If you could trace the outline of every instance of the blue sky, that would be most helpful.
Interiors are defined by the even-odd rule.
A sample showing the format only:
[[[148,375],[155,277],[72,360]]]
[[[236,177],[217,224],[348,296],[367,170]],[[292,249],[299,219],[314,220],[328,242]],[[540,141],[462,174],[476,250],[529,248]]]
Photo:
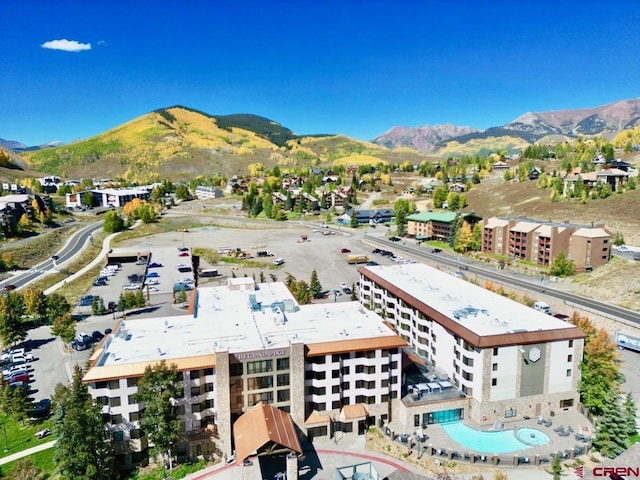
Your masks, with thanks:
[[[212,114],[252,113],[270,118],[300,134],[340,133],[368,141],[395,126],[416,126],[448,123],[483,128],[501,125],[526,112],[593,107],[640,95],[640,10],[636,1],[467,1],[321,1],[124,1],[55,1],[5,0],[0,3],[0,137],[33,145],[55,140],[66,142],[92,136],[158,108],[180,104]]]

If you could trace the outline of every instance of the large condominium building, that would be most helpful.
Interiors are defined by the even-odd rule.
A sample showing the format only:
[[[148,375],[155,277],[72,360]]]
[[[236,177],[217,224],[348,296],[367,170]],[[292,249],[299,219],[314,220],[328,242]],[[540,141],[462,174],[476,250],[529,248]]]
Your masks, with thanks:
[[[429,240],[448,241],[451,234],[452,229],[457,218],[459,216],[472,228],[483,218],[472,213],[459,213],[448,211],[443,212],[423,212],[414,214],[407,216],[407,233],[419,240]]]
[[[540,222],[535,220],[502,218],[491,217],[484,222],[482,245],[483,252],[507,256],[511,258],[532,261],[540,265],[547,266],[552,263],[559,253],[563,253],[567,258],[575,262],[576,268],[584,270],[598,267],[607,263],[610,258],[611,236],[604,228],[604,224],[599,224],[593,227],[566,223]]]
[[[359,269],[360,281],[359,297],[362,304],[377,312],[396,328],[398,333],[413,349],[425,366],[434,375],[423,381],[417,376],[411,378],[407,372],[401,401],[394,404],[394,417],[404,427],[468,417],[482,424],[491,423],[508,417],[548,415],[553,411],[574,409],[578,402],[579,365],[582,357],[584,334],[579,328],[441,271],[422,264],[364,267]],[[444,397],[443,378],[449,378],[461,395]]]
[[[91,358],[91,365],[84,378],[92,397],[101,404],[113,440],[119,448],[122,465],[138,464],[148,459],[148,442],[142,424],[145,406],[135,400],[138,382],[147,367],[164,359],[168,365],[176,364],[184,394],[175,400],[174,407],[182,422],[182,435],[177,455],[205,455],[213,453],[214,443],[218,453],[231,455],[234,450],[239,463],[251,453],[266,448],[300,451],[294,426],[309,437],[333,435],[336,431],[362,433],[372,423],[388,420],[391,400],[400,396],[402,347],[407,345],[378,315],[365,309],[357,302],[347,302],[299,305],[283,283],[254,284],[251,278],[229,279],[226,286],[199,288],[192,295],[189,313],[181,316],[122,321],[114,332],[104,339]]]

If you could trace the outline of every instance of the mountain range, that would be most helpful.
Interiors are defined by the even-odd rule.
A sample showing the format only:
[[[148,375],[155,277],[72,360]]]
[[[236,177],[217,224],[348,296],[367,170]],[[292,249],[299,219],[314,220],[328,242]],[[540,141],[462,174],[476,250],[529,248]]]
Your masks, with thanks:
[[[28,147],[14,140],[0,140],[0,147],[10,152],[5,156],[16,167],[73,178],[94,177],[112,178],[121,177],[133,181],[145,181],[167,178],[186,179],[201,175],[225,175],[244,174],[251,164],[261,164],[268,169],[276,165],[283,167],[329,165],[337,163],[366,164],[411,162],[416,164],[429,159],[465,155],[486,154],[500,150],[511,152],[520,151],[535,142],[555,143],[580,136],[597,135],[612,137],[617,133],[640,122],[640,97],[594,108],[524,114],[505,125],[484,130],[450,125],[423,126],[415,128],[394,127],[369,143],[341,135],[324,134],[299,136],[289,129],[270,119],[249,114],[215,116],[180,105],[156,110],[93,137],[66,145],[57,145],[53,142],[42,147]]]
[[[550,135],[563,137],[567,139],[583,136],[599,135],[611,138],[620,131],[640,123],[640,98],[624,100],[598,107],[590,108],[533,113],[529,112],[502,126],[493,127],[485,130],[479,130],[472,127],[459,127],[452,125],[421,126],[413,128],[407,127],[394,127],[371,142],[391,148],[402,146],[435,153],[449,142],[464,144],[473,140],[503,137],[522,140],[530,144],[534,143]]]

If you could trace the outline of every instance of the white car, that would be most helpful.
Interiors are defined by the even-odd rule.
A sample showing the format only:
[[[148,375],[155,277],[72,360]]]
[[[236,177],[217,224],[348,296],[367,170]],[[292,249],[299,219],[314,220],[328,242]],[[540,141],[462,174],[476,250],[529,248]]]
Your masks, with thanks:
[[[25,364],[21,365],[14,365],[2,371],[3,376],[7,377],[10,376],[14,376],[19,374],[18,372],[25,374],[29,373],[28,372]]]
[[[627,252],[631,251],[631,249],[625,245],[621,245],[617,247],[617,250],[620,252]]]
[[[195,281],[193,279],[189,278],[183,278],[177,283],[181,283],[186,285],[190,285],[195,283]]]
[[[129,291],[138,290],[140,289],[140,285],[138,284],[128,284],[123,286],[123,290]]]
[[[155,293],[160,291],[159,290],[159,289],[155,287],[151,286],[150,288],[149,286],[149,292]]]
[[[345,282],[341,282],[339,285],[340,288],[342,289],[349,288],[347,284]]]
[[[153,279],[149,279],[151,280],[147,280],[146,283],[148,285],[158,285],[160,284],[159,280]]]
[[[26,362],[30,362],[34,360],[34,357],[32,353],[23,353],[19,354],[14,354],[12,357],[12,361],[15,362],[20,360],[24,360],[26,364]]]

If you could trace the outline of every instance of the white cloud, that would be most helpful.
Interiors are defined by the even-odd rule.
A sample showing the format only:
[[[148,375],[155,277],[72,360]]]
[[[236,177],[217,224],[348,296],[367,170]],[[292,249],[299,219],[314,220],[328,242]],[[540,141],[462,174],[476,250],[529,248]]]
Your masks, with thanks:
[[[80,43],[74,40],[61,39],[57,40],[48,41],[42,44],[41,47],[46,49],[59,50],[71,52],[77,52],[91,49],[91,43]]]

